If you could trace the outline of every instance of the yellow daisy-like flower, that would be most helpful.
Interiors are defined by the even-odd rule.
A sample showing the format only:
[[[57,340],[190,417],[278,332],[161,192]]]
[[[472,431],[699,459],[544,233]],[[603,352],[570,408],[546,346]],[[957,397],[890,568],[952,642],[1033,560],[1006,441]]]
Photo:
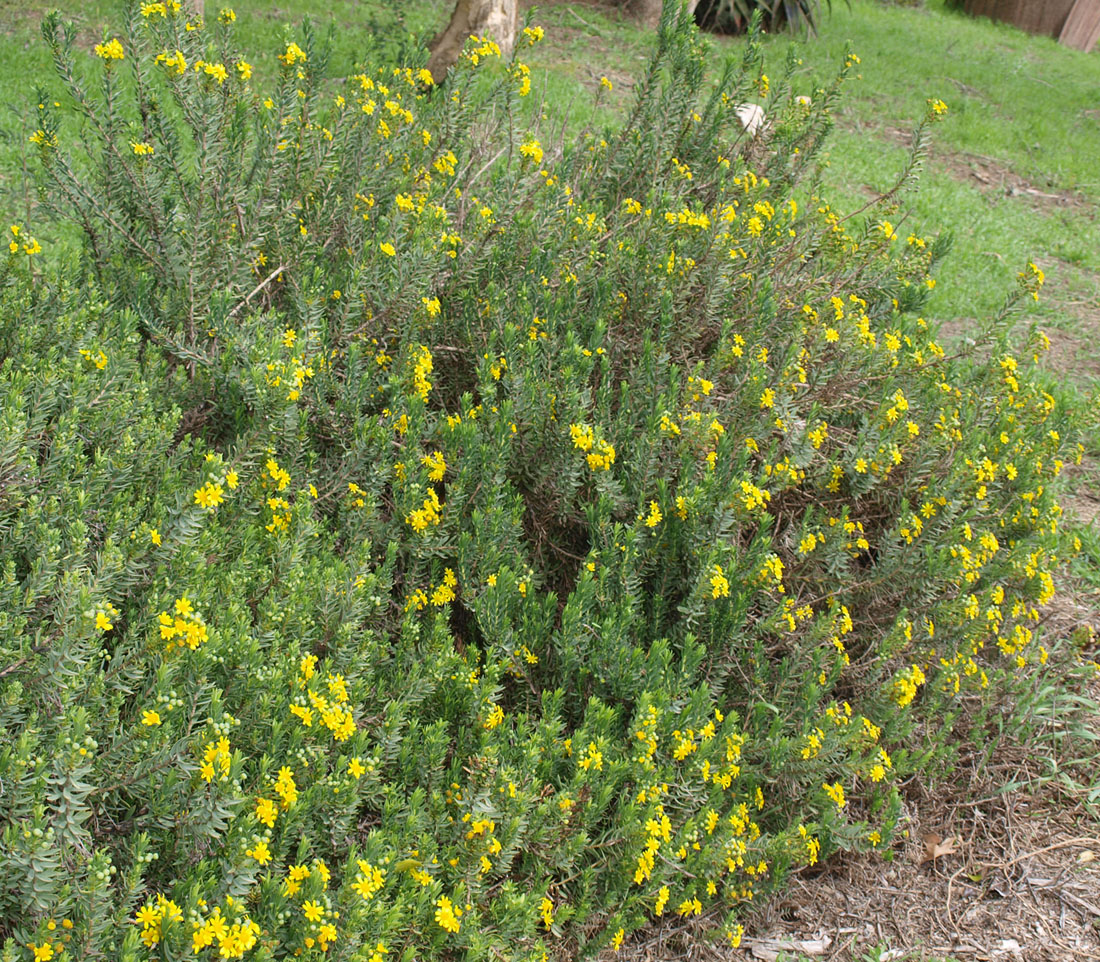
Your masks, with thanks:
[[[266,798],[259,798],[256,806],[255,813],[258,820],[269,828],[273,827],[277,818],[277,807],[274,801]]]
[[[246,854],[255,859],[261,865],[265,865],[272,860],[272,856],[266,841],[261,840],[255,843],[252,849],[246,850]]]
[[[710,580],[712,598],[716,599],[729,596],[729,582],[725,575],[721,566],[716,564],[714,566]]]
[[[278,59],[288,66],[292,66],[299,61],[304,62],[308,59],[305,53],[296,43],[291,42],[287,46],[286,51],[278,56]]]
[[[105,44],[96,44],[93,49],[95,54],[109,64],[114,60],[120,60],[124,58],[124,50],[119,38],[114,38]]]

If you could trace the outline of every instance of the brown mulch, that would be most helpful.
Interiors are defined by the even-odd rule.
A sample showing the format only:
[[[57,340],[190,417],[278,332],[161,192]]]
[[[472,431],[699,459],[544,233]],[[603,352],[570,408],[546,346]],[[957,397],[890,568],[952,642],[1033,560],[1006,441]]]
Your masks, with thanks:
[[[989,796],[971,802],[927,796],[908,811],[909,837],[895,850],[893,863],[852,856],[833,859],[817,878],[798,877],[788,894],[772,903],[755,923],[753,932],[798,943],[813,938],[828,943],[822,959],[856,959],[874,947],[890,950],[891,957],[920,959],[948,955],[961,959],[993,959],[1060,960],[1100,958],[1100,855],[1100,825],[1060,798],[1016,792]],[[956,851],[930,860],[930,850],[938,840]],[[760,958],[753,944],[739,958]],[[1012,766],[1000,761],[1005,776]]]

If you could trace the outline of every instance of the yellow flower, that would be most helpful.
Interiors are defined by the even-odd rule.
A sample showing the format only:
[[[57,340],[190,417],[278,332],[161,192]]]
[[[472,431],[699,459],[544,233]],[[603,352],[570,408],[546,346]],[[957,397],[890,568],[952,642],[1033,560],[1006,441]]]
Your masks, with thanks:
[[[305,62],[307,58],[306,55],[296,43],[291,42],[287,46],[285,53],[279,55],[278,59],[288,66],[294,65],[298,60]]]
[[[523,157],[530,158],[536,164],[540,164],[544,156],[544,152],[540,143],[537,139],[531,138],[520,145],[520,152]]]
[[[447,467],[445,460],[441,452],[436,451],[421,458],[421,462],[428,470],[428,476],[431,481],[435,482],[439,482],[443,480]]]
[[[152,528],[149,533],[152,544],[159,547],[162,543],[162,538],[159,532],[156,528]]]
[[[39,128],[28,138],[29,142],[34,143],[43,148],[56,148],[58,145],[56,134],[47,134],[43,129]]]
[[[712,598],[716,599],[729,596],[729,582],[725,575],[721,566],[716,564],[714,566],[710,580],[712,590],[711,593]]]
[[[395,256],[396,252],[394,245],[388,242],[383,242],[379,244],[381,252],[390,257]]]
[[[359,874],[352,887],[364,901],[370,900],[384,885],[386,870],[372,865],[363,859],[357,862]]]
[[[349,762],[348,768],[348,772],[357,780],[364,774],[366,770],[361,761],[360,758],[356,757]]]
[[[255,843],[252,849],[246,850],[246,854],[255,859],[261,866],[266,864],[271,861],[272,856],[266,841],[261,840]]]
[[[224,497],[222,487],[220,483],[209,482],[194,492],[194,499],[197,504],[205,508],[214,508],[222,502]]]
[[[186,59],[180,50],[176,49],[174,54],[169,54],[166,49],[156,56],[156,62],[161,64],[168,69],[174,69],[177,75],[183,75],[187,68],[187,63]]]
[[[670,897],[670,889],[666,886],[662,886],[658,893],[654,908],[654,913],[658,916],[662,915]]]
[[[144,928],[152,928],[158,926],[160,919],[160,912],[150,904],[148,902],[135,912],[135,923],[139,924]]]
[[[316,922],[321,920],[324,916],[324,908],[318,903],[312,900],[304,902],[302,906],[303,912],[307,920],[311,922]]]
[[[98,630],[105,632],[112,630],[113,625],[106,613],[101,610],[97,610],[95,617],[95,625]]]
[[[846,801],[843,786],[838,782],[830,785],[826,783],[822,786],[829,797],[836,805],[839,812],[846,805]]]
[[[258,820],[269,828],[273,827],[277,818],[277,809],[275,804],[272,800],[265,798],[258,798],[255,813]]]
[[[131,145],[133,152],[136,156],[149,156],[154,153],[154,149],[153,145],[146,142],[139,142],[131,141]]]
[[[575,424],[570,425],[570,432],[574,447],[582,451],[589,451],[593,448],[594,440],[593,431],[591,427]]]
[[[198,61],[195,64],[196,71],[201,67],[206,75],[211,76],[220,86],[228,77],[228,72],[223,64]]]
[[[90,350],[82,349],[79,352],[83,357],[92,363],[97,369],[102,370],[106,367],[108,360],[106,355],[100,351],[93,355]],[[33,253],[28,250],[27,253]]]
[[[540,904],[540,914],[545,927],[548,931],[553,923],[553,901],[547,897],[543,897]]]
[[[699,915],[702,911],[702,905],[698,898],[691,898],[683,901],[678,907],[677,912],[682,918],[690,915]]]
[[[120,60],[124,58],[124,52],[122,44],[118,38],[114,38],[105,44],[96,44],[93,49],[95,54],[101,58],[109,64],[114,60]]]
[[[252,65],[245,61],[239,61],[236,65],[236,70],[237,70],[241,80],[246,81],[250,79],[252,74]]]
[[[144,710],[142,714],[142,724],[151,727],[159,726],[161,723],[161,718],[158,712],[154,710]]]
[[[35,962],[47,962],[54,957],[54,950],[50,943],[46,941],[40,947],[33,943],[29,943],[28,946],[33,952]]]
[[[435,920],[440,927],[453,934],[459,932],[461,924],[459,920],[462,910],[454,906],[450,899],[444,895],[436,900]]]
[[[421,300],[429,317],[433,317],[439,315],[441,311],[441,303],[437,297],[428,298],[423,296]]]

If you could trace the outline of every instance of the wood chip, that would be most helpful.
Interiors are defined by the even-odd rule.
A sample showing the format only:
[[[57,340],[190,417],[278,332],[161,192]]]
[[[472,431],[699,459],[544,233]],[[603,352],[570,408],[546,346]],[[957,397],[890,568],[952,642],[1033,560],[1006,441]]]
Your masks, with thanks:
[[[780,954],[794,952],[809,956],[819,956],[825,953],[832,941],[829,936],[820,939],[802,940],[744,939],[742,943],[749,949],[754,958],[760,959],[766,962],[776,962]]]

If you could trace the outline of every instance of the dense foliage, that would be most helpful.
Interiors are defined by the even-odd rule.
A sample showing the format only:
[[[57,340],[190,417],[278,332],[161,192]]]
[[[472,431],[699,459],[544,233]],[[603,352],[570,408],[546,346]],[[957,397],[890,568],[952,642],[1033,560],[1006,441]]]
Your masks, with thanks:
[[[820,20],[822,4],[817,0],[716,0],[699,0],[695,12],[696,21],[703,28],[716,31],[743,32],[749,28],[754,16],[759,16],[769,29],[776,30],[786,27],[801,30],[815,31]],[[826,0],[825,7],[831,11],[831,0]]]
[[[982,739],[1004,721],[1014,693],[1054,671],[1036,625],[1062,546],[1054,479],[1076,451],[1030,365],[990,341],[988,359],[948,355],[920,311],[942,243],[897,233],[888,197],[857,217],[841,217],[816,191],[813,168],[849,58],[829,88],[792,91],[793,59],[769,81],[754,41],[712,81],[695,29],[667,9],[651,65],[626,122],[553,145],[521,59],[501,65],[494,43],[476,39],[442,88],[414,66],[374,67],[338,82],[324,77],[325,49],[306,27],[281,50],[279,75],[263,86],[236,46],[234,14],[189,24],[171,0],[132,7],[122,34],[95,46],[93,71],[55,16],[44,22],[62,85],[42,93],[37,143],[46,200],[84,232],[82,261],[45,276],[29,227],[14,225],[0,293],[0,926],[5,960],[242,958],[546,958],[612,947],[656,916],[702,916],[735,943],[752,899],[837,848],[890,850],[904,778],[951,765],[964,723]],[[763,96],[771,122],[762,138],[745,137],[734,108]],[[935,100],[917,130],[912,168],[941,105]],[[1038,291],[1042,275],[1029,266],[1010,302]]]

